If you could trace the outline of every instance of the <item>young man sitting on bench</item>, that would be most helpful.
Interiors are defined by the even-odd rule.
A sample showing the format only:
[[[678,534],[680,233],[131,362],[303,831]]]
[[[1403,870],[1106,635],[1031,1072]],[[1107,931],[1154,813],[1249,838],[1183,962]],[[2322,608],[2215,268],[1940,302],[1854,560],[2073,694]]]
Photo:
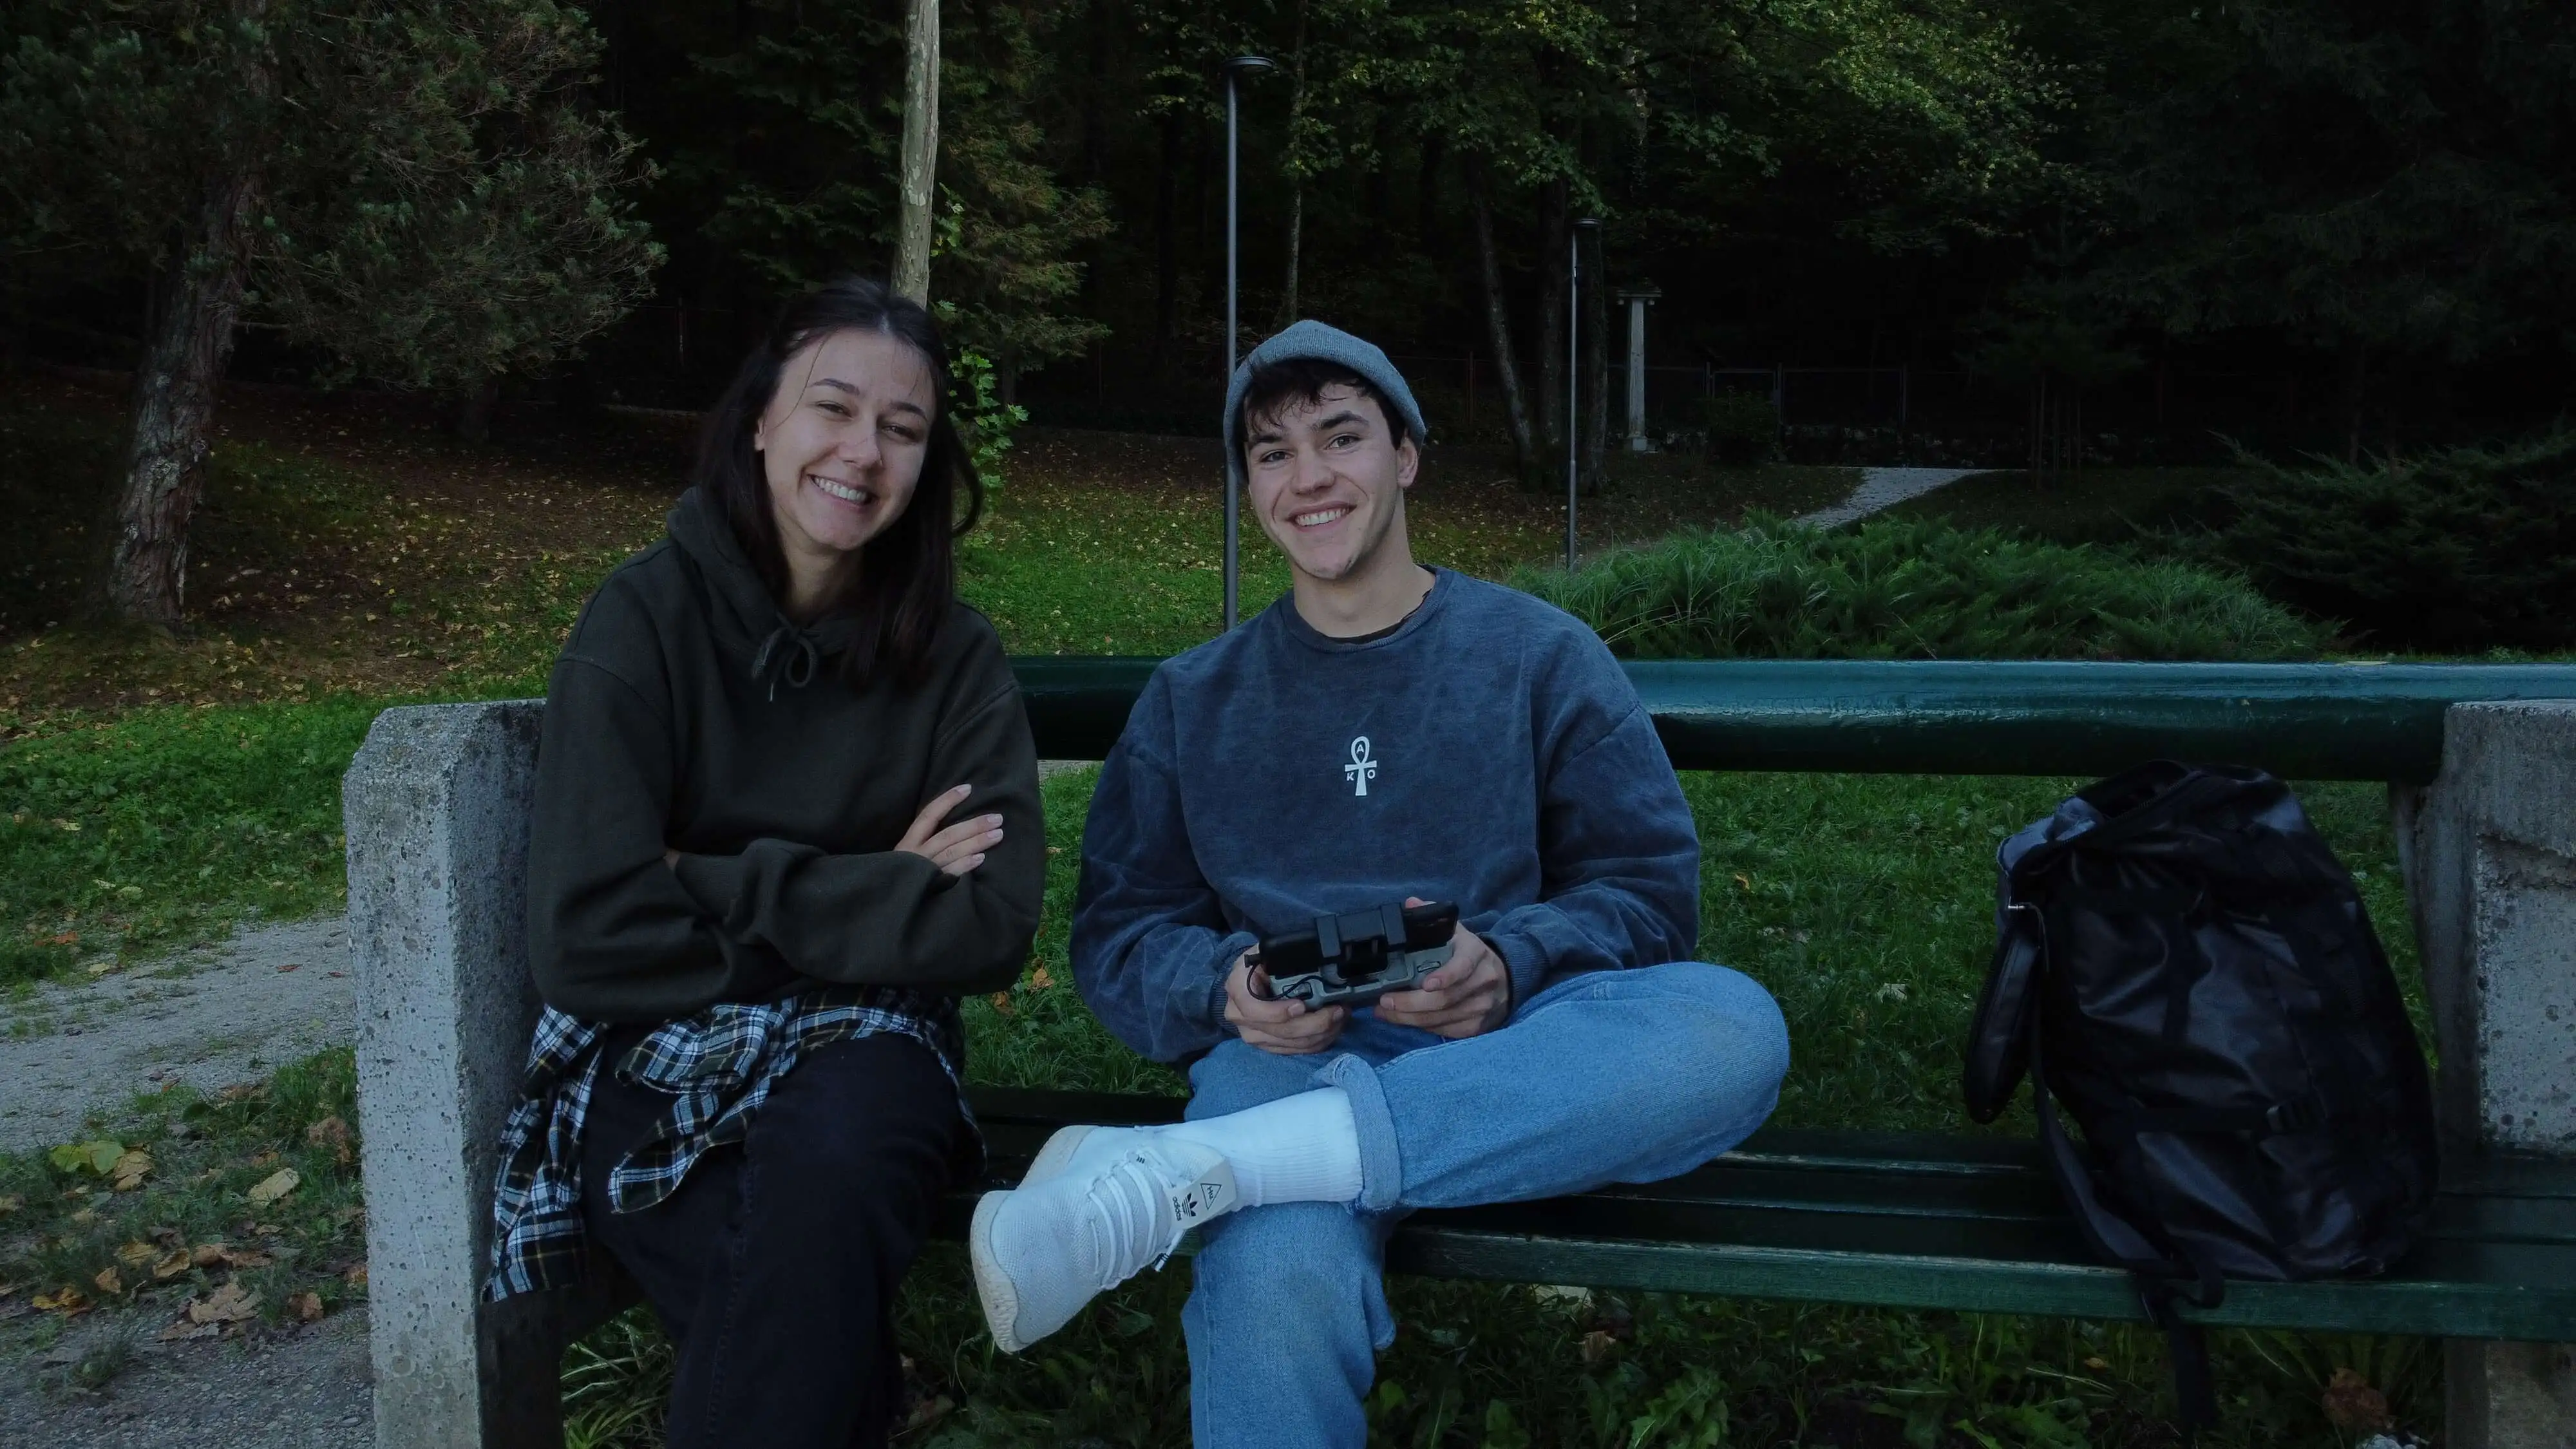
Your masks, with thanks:
[[[970,1237],[977,1283],[995,1341],[1014,1352],[1057,1330],[1098,1293],[1167,1258],[1193,1226],[1203,1230],[1185,1321],[1197,1445],[1362,1445],[1373,1360],[1395,1331],[1380,1284],[1386,1233],[1406,1211],[1540,1198],[1682,1174],[1736,1145],[1772,1111],[1789,1054],[1782,1015],[1764,989],[1730,968],[1695,963],[1699,854],[1693,820],[1647,713],[1606,647],[1584,624],[1515,590],[1414,563],[1405,519],[1424,423],[1405,382],[1377,346],[1308,320],[1257,347],[1233,378],[1224,421],[1231,483],[1290,563],[1293,591],[1243,627],[1160,667],[1103,768],[1089,817],[1071,960],[1084,998],[1122,1041],[1155,1060],[1191,1062],[1188,1121],[1163,1128],[1063,1128],[1017,1189],[983,1198]],[[1446,963],[1364,1005],[1369,990],[1427,966],[1446,947]]]

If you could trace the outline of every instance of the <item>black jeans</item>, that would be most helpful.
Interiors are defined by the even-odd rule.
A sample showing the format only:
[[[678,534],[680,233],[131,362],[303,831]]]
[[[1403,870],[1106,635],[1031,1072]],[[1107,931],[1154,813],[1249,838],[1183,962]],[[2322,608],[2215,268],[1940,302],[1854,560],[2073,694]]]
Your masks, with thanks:
[[[896,1291],[928,1233],[965,1129],[951,1081],[931,1051],[909,1037],[880,1035],[837,1041],[807,1056],[773,1088],[740,1148],[720,1148],[699,1159],[677,1192],[651,1208],[623,1216],[609,1211],[608,1175],[668,1108],[667,1096],[616,1080],[613,1063],[646,1032],[627,1028],[609,1036],[587,1117],[582,1165],[585,1220],[594,1238],[636,1278],[679,1352],[667,1432],[670,1449],[752,1444],[777,1449],[842,1449],[885,1444],[902,1394],[891,1316]]]

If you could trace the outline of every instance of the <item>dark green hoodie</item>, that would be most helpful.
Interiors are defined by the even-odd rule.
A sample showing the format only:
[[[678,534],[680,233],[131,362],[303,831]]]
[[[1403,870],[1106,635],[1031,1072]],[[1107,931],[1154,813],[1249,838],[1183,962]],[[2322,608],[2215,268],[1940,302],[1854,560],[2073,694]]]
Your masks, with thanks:
[[[854,691],[839,671],[850,621],[832,617],[800,630],[782,616],[711,496],[693,488],[670,515],[669,537],[617,568],[586,607],[551,677],[536,779],[528,887],[529,937],[534,978],[548,1004],[590,1022],[663,1022],[717,1003],[769,1001],[821,983],[896,985],[960,993],[997,990],[1017,979],[1039,922],[1046,859],[1034,753],[1015,681],[990,623],[960,604],[940,633],[925,684],[909,689],[881,679]],[[999,812],[1007,836],[978,869],[955,878],[894,847],[923,804],[961,782],[975,788],[951,820]]]

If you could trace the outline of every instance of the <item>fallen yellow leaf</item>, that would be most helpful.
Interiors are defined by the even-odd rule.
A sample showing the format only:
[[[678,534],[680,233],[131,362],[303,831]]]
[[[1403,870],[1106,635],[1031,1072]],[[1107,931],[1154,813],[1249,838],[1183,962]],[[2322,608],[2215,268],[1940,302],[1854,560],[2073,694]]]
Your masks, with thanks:
[[[119,1155],[107,1171],[113,1189],[120,1192],[134,1191],[151,1172],[154,1166],[153,1159],[140,1149],[130,1149]]]
[[[61,1312],[67,1315],[74,1315],[84,1311],[88,1306],[87,1298],[77,1288],[67,1284],[52,1294],[40,1294],[31,1299],[32,1306],[40,1310]]]
[[[354,1159],[352,1134],[346,1123],[338,1115],[331,1115],[313,1124],[307,1131],[308,1142],[317,1147],[329,1147],[333,1152],[335,1161],[342,1165],[349,1165]]]
[[[192,1265],[191,1254],[183,1247],[164,1256],[152,1264],[152,1273],[155,1281],[165,1281],[188,1271]]]
[[[103,1269],[93,1277],[93,1284],[103,1293],[114,1296],[121,1295],[125,1291],[120,1273],[113,1265]]]
[[[354,1287],[363,1288],[367,1286],[369,1277],[368,1264],[364,1259],[351,1266],[343,1275],[344,1281]]]
[[[231,1323],[245,1322],[254,1317],[261,1300],[260,1294],[246,1292],[238,1283],[228,1282],[204,1297],[189,1304],[186,1311],[189,1321],[196,1324]]]
[[[0,1218],[13,1214],[22,1208],[24,1204],[23,1197],[19,1195],[0,1195]]]
[[[220,1243],[210,1243],[197,1246],[190,1255],[193,1265],[200,1268],[211,1268],[219,1266],[225,1261],[227,1249]]]
[[[300,1185],[300,1176],[294,1168],[281,1168],[251,1188],[246,1196],[253,1206],[265,1207],[276,1202],[295,1191]]]
[[[324,1306],[317,1293],[307,1291],[290,1296],[286,1301],[287,1308],[299,1321],[309,1323],[317,1321],[324,1316]]]
[[[1040,966],[1032,973],[1029,983],[1032,989],[1042,990],[1049,989],[1053,984],[1051,975],[1046,967]]]
[[[128,1242],[117,1249],[116,1256],[128,1266],[140,1266],[151,1261],[156,1255],[156,1250],[150,1245],[139,1240]]]

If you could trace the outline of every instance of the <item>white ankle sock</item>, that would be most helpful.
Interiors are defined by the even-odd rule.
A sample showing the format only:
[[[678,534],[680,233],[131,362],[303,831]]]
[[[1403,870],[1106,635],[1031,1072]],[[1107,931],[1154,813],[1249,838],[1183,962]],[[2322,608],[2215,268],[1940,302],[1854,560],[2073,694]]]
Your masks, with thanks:
[[[1180,1123],[1158,1130],[1172,1137],[1203,1145],[1222,1153],[1233,1168],[1241,1206],[1310,1201],[1345,1203],[1358,1199],[1363,1185],[1360,1156],[1350,1099],[1341,1089],[1327,1086],[1223,1116]]]

